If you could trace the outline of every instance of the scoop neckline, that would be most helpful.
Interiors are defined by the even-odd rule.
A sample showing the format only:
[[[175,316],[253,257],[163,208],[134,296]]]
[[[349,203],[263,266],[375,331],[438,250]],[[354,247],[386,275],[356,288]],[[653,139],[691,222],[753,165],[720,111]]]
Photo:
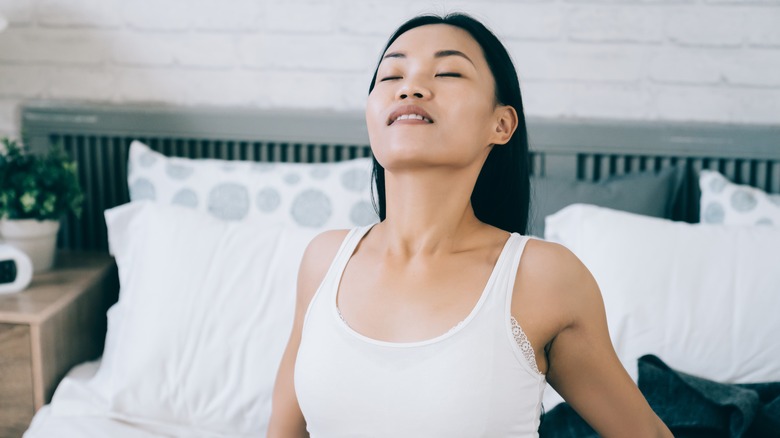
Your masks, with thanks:
[[[337,303],[342,278],[348,264],[360,243],[373,226],[372,224],[365,229],[362,235],[358,236],[358,241],[347,256],[338,276],[335,278],[336,286],[335,284],[336,291],[331,302],[331,313],[338,323],[346,332],[360,340],[368,343],[384,347],[403,348],[416,347],[428,345],[440,342],[454,335],[464,329],[476,316],[486,299],[498,273],[499,267],[506,257],[510,244],[516,236],[516,233],[511,233],[506,240],[477,302],[467,316],[453,327],[441,334],[431,338],[418,341],[404,342],[397,342],[375,339],[362,334],[352,328],[342,316]]]

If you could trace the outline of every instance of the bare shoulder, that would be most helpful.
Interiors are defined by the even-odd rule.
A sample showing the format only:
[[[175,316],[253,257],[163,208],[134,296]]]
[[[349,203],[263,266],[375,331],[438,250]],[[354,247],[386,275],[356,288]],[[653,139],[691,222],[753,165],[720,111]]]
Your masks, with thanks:
[[[528,241],[522,263],[530,270],[529,274],[539,277],[552,285],[556,285],[560,282],[565,282],[575,280],[582,280],[584,276],[591,276],[586,267],[574,253],[566,247],[560,244],[538,239],[532,238]]]
[[[519,266],[513,294],[514,302],[521,302],[527,306],[541,306],[542,310],[547,310],[555,315],[561,329],[577,321],[583,313],[603,305],[597,283],[587,268],[572,251],[560,244],[537,239],[529,239]]]
[[[638,436],[639,430],[646,436],[672,436],[652,410],[622,365],[611,343],[603,301],[597,283],[585,265],[569,250],[561,245],[539,240],[528,241],[519,269],[514,293],[519,295],[530,309],[524,309],[537,346],[544,345],[543,355],[537,354],[546,370],[546,380],[600,436]]]
[[[321,265],[329,266],[336,254],[340,246],[343,242],[350,230],[343,229],[325,231],[314,237],[309,243],[305,251],[302,264],[305,264],[307,268],[315,268],[323,266]]]
[[[298,273],[298,287],[299,299],[308,303],[325,276],[349,230],[343,230],[329,230],[319,234],[312,239],[305,250]]]

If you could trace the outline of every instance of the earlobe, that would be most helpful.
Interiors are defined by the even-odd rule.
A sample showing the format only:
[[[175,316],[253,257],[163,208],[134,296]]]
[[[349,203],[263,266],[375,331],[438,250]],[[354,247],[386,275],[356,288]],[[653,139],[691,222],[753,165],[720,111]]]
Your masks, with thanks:
[[[495,130],[490,143],[498,145],[506,144],[511,138],[518,125],[518,117],[514,108],[509,105],[504,105],[496,108],[496,119]]]

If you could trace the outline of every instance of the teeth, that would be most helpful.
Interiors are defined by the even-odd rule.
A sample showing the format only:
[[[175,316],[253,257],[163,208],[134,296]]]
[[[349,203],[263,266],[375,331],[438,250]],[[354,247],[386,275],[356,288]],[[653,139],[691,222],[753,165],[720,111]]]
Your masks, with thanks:
[[[403,120],[414,119],[429,122],[430,124],[430,120],[420,115],[414,114],[404,114],[395,119],[396,121],[399,120]]]

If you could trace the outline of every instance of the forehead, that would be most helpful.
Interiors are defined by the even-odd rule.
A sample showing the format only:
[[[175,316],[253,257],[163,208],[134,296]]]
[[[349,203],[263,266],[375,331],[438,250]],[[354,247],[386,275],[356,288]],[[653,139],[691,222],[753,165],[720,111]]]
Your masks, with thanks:
[[[432,24],[414,28],[400,35],[388,48],[386,53],[397,52],[404,52],[408,56],[419,55],[423,56],[428,55],[432,56],[439,50],[457,50],[462,52],[476,63],[485,63],[481,47],[468,32],[460,28],[446,24]]]

